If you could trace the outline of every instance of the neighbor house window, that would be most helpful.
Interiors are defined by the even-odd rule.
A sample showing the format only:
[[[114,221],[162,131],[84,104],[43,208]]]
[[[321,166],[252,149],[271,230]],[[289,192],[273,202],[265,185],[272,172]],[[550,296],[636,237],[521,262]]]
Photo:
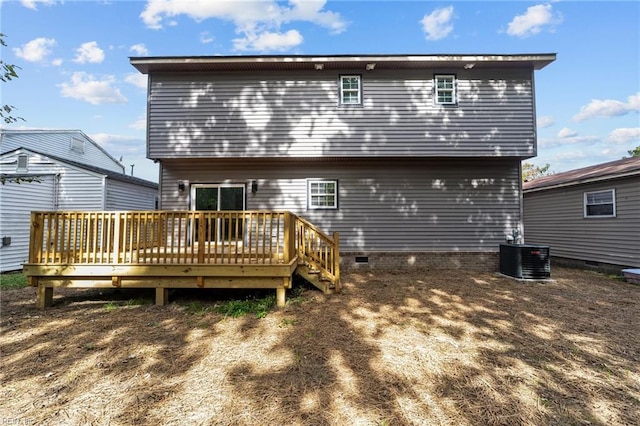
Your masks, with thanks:
[[[26,171],[28,167],[28,156],[26,155],[19,155],[17,161],[17,170],[20,171]]]
[[[588,218],[591,217],[616,217],[615,198],[615,189],[601,191],[587,192],[584,193],[584,217]]]
[[[455,75],[435,75],[435,99],[437,104],[457,104],[456,83],[456,79]]]
[[[71,150],[80,153],[84,153],[84,141],[80,139],[72,138],[71,143]]]
[[[338,182],[334,180],[308,180],[308,209],[338,209]]]
[[[360,105],[362,101],[362,94],[361,77],[358,75],[344,75],[340,77],[340,103],[343,105]]]

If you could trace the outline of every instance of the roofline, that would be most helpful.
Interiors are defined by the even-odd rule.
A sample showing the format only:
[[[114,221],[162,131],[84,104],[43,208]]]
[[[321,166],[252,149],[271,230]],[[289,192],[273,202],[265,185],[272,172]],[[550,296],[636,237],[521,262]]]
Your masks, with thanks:
[[[129,57],[130,63],[142,73],[147,73],[162,65],[190,65],[195,67],[204,65],[221,64],[229,65],[240,64],[282,64],[297,65],[340,62],[355,63],[369,62],[384,63],[409,64],[419,62],[432,63],[436,64],[445,62],[476,63],[516,63],[531,64],[535,70],[539,70],[556,60],[556,53],[541,53],[539,54],[435,54],[431,55],[417,54],[355,54],[333,55],[255,55],[243,56],[239,55],[233,56],[166,56],[144,57]]]
[[[611,180],[636,176],[640,176],[640,169],[606,175],[598,176],[582,179],[574,180],[562,183],[554,184],[546,186],[542,186],[529,189],[523,189],[523,194],[549,190],[585,184],[594,183]]]
[[[57,156],[48,154],[24,147],[19,147],[1,154],[0,157],[12,155],[19,151],[26,151],[38,155],[49,158],[55,161],[63,163],[71,167],[99,176],[106,177],[106,178],[140,185],[155,189],[159,189],[159,184],[151,181],[133,176],[126,175],[125,173],[120,173],[106,169],[77,162],[72,160],[68,160]],[[41,174],[35,173],[29,175],[38,176]]]
[[[126,172],[126,167],[98,143],[86,134],[81,130],[77,129],[12,129],[0,128],[0,133],[44,133],[56,133],[60,134],[65,133],[79,133],[88,140],[112,160],[117,164],[123,168],[123,174],[125,170]]]

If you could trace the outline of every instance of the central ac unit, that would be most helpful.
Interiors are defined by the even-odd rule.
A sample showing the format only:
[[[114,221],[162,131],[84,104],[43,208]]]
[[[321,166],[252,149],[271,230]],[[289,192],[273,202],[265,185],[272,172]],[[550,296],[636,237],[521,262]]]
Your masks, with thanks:
[[[548,246],[543,246],[523,244],[500,244],[500,272],[505,275],[525,279],[545,279],[550,277],[550,251]]]

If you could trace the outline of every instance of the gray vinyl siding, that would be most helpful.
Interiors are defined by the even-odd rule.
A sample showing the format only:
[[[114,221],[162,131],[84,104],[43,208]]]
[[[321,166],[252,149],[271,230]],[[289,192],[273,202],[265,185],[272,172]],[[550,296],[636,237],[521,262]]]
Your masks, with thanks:
[[[120,165],[103,150],[90,140],[81,132],[62,132],[56,131],[48,132],[40,131],[11,133],[11,131],[3,131],[2,136],[0,153],[6,153],[18,148],[25,148],[34,150],[43,154],[50,155],[76,162],[93,166],[120,173],[124,173],[124,168]],[[71,142],[73,138],[79,139],[84,141],[84,152],[81,153],[71,149]]]
[[[369,160],[355,160],[335,161],[290,161],[220,160],[213,162],[203,160],[163,161],[161,185],[163,189],[161,204],[163,210],[189,209],[189,185],[200,183],[245,183],[247,195],[246,206],[248,210],[289,210],[301,215],[328,232],[341,232],[341,250],[346,251],[360,250],[375,251],[496,251],[499,244],[512,229],[520,225],[520,200],[518,160],[411,160],[407,159]],[[307,178],[338,180],[339,192],[339,208],[334,210],[308,210],[307,205]],[[258,190],[254,195],[250,190],[253,179],[258,182]],[[182,193],[178,188],[178,181],[186,182],[186,189]]]
[[[475,157],[530,157],[536,155],[532,69],[457,69],[458,105],[449,106],[434,104],[433,74],[455,73],[446,69],[358,71],[346,70],[215,73],[155,73],[151,75],[148,111],[148,155],[155,159],[221,157],[382,157],[396,156]],[[340,74],[358,74],[362,76],[363,101],[361,106],[339,106],[338,83]]]
[[[156,201],[158,197],[158,191],[155,189],[111,179],[107,179],[106,196],[106,210],[156,210]]]
[[[571,186],[524,193],[524,230],[527,243],[550,245],[552,256],[640,268],[640,176],[616,179],[603,182]],[[615,189],[616,197],[616,218],[584,218],[583,208],[584,204],[584,192],[603,190]]]
[[[54,175],[44,175],[40,177],[40,182],[18,184],[13,182],[8,182],[0,187],[0,237],[11,237],[11,245],[0,247],[0,272],[14,271],[22,269],[22,264],[28,260],[30,224],[30,211],[35,210],[52,210],[54,205],[55,179]]]

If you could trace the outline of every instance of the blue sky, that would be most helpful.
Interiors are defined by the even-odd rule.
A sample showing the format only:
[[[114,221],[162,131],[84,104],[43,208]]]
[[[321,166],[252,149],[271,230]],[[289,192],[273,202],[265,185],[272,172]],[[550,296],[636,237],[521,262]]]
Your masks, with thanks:
[[[191,0],[105,1],[5,0],[0,3],[1,30],[8,46],[1,51],[3,61],[21,66],[20,78],[2,85],[2,102],[17,106],[17,113],[27,121],[5,127],[28,128],[79,129],[91,136],[117,158],[123,155],[128,172],[134,163],[134,175],[157,182],[157,166],[145,158],[146,77],[137,73],[129,63],[128,56],[302,54],[558,53],[557,61],[536,74],[536,102],[538,117],[538,157],[528,160],[538,165],[549,163],[552,171],[559,172],[621,158],[640,143],[640,1],[577,2],[573,1],[541,2],[511,1],[488,2],[267,0],[223,1]]]

